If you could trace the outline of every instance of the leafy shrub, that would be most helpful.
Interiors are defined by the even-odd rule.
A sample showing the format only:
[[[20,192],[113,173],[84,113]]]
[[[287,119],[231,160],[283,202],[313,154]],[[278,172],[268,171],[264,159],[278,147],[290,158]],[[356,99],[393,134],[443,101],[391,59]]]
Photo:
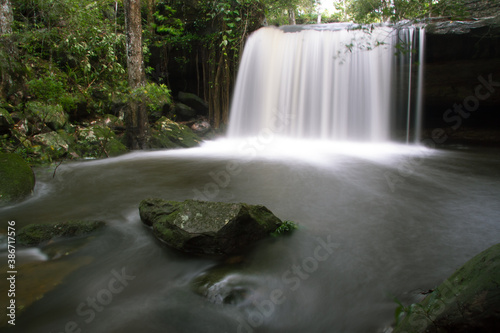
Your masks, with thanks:
[[[28,84],[29,92],[35,96],[39,100],[50,103],[59,103],[61,96],[65,95],[65,90],[64,85],[55,75],[51,74],[50,75],[41,77],[41,78],[31,80],[26,84]]]
[[[291,233],[298,228],[297,224],[292,221],[285,220],[273,233],[270,234],[275,237],[285,234],[289,234]]]
[[[131,100],[147,103],[146,104],[150,112],[156,112],[162,108],[166,104],[171,104],[171,91],[167,86],[163,84],[147,83],[145,86],[136,88],[131,92],[130,97]]]

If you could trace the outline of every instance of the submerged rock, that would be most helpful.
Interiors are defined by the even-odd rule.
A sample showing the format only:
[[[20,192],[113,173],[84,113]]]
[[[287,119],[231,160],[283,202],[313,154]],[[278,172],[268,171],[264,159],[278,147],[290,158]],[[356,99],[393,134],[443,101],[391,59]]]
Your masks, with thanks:
[[[53,290],[64,281],[65,278],[78,269],[91,263],[93,258],[86,256],[78,256],[70,258],[66,257],[58,260],[37,262],[32,262],[16,266],[18,272],[17,277],[20,286],[15,291],[15,303],[16,309],[15,314],[18,318],[29,306],[41,299],[49,292]],[[13,326],[7,323],[13,318],[11,317],[4,315],[0,317],[0,327]],[[0,291],[3,296],[8,294],[10,284],[3,282],[0,286]],[[11,276],[9,273],[1,273],[0,277],[4,282]]]
[[[57,237],[63,236],[67,237],[87,235],[104,226],[106,224],[101,221],[70,221],[56,224],[31,224],[24,227],[20,230],[17,236],[17,243],[21,245],[34,246]]]
[[[395,329],[393,333],[448,332],[458,333],[477,332],[500,332],[500,243],[482,252],[469,261],[452,275],[421,302],[406,309],[407,315]]]
[[[207,299],[208,302],[215,304],[222,304],[241,305],[247,303],[249,298],[254,294],[258,286],[252,279],[238,272],[238,266],[232,265],[223,265],[210,268],[210,269],[201,273],[190,282],[190,288],[194,293]]]
[[[154,235],[172,248],[185,252],[204,255],[228,255],[238,253],[257,241],[267,237],[281,225],[282,221],[264,206],[238,203],[206,202],[202,201],[188,200],[181,202],[158,199],[149,199],[142,201],[139,208],[141,219],[145,224],[152,227]]]
[[[0,153],[0,205],[21,200],[30,195],[31,195],[35,185],[35,176],[31,168],[23,159],[23,158],[16,154],[4,153]]]

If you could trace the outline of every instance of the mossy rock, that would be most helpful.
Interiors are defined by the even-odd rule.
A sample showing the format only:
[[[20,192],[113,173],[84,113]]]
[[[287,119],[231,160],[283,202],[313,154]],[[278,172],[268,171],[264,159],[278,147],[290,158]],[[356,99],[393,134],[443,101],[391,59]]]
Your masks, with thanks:
[[[16,154],[6,153],[0,153],[0,205],[9,203],[21,200],[32,194],[35,184],[35,176],[30,166],[23,159],[23,158]]]
[[[69,144],[68,143],[65,139],[60,133],[53,131],[41,134],[35,135],[33,138],[34,141],[44,146],[49,147],[53,150],[57,150],[60,149],[66,152],[67,152],[69,148]]]
[[[208,103],[207,103],[202,99],[196,95],[191,93],[181,92],[179,92],[178,97],[179,101],[184,104],[195,110],[196,110],[197,114],[207,114],[208,112]]]
[[[155,124],[152,132],[151,145],[155,148],[186,148],[198,146],[201,140],[190,128],[185,125],[173,121],[165,117],[161,117]]]
[[[110,140],[106,142],[105,146],[105,150],[108,156],[112,157],[117,156],[124,154],[128,152],[128,149],[122,142],[115,138],[111,138]]]
[[[246,249],[258,241],[270,236],[283,222],[268,209],[261,205],[252,205],[241,203],[210,202],[193,200],[186,200],[182,202],[157,199],[142,200],[139,208],[141,220],[147,225],[152,227],[154,234],[157,238],[176,250],[199,255],[224,256],[242,253]]]
[[[89,234],[104,226],[106,224],[101,221],[80,221],[71,221],[55,224],[31,224],[24,227],[20,230],[17,236],[17,243],[21,245],[30,246],[35,246],[52,239],[56,237],[68,237],[81,236]]]
[[[129,152],[127,148],[111,128],[104,124],[107,121],[103,120],[103,122],[94,123],[86,127],[78,127],[77,131],[78,135],[78,141],[70,148],[82,156],[90,156],[101,157],[105,155],[111,157],[120,155]]]
[[[447,279],[422,301],[407,308],[407,315],[395,328],[394,333],[418,333],[422,332],[435,333],[447,332],[452,333],[485,332],[500,332],[500,243],[482,252],[470,260]]]
[[[28,102],[26,107],[28,114],[40,121],[44,122],[50,129],[55,130],[62,129],[68,121],[69,117],[64,111],[63,107],[59,104],[53,105],[49,104],[45,104],[38,102]]]

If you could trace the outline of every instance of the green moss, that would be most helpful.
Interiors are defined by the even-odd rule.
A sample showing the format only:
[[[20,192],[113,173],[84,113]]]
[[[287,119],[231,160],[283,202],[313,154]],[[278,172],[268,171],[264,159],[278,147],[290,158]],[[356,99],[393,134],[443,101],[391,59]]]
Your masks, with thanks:
[[[21,229],[17,236],[17,242],[22,245],[32,246],[40,244],[53,238],[62,236],[66,237],[81,236],[91,233],[105,225],[105,223],[101,221],[81,221],[77,220],[75,221],[71,221],[55,224],[31,224]]]
[[[154,147],[161,148],[175,148],[179,147],[188,148],[198,146],[201,140],[190,128],[185,125],[177,123],[165,117],[161,117],[156,123],[152,132],[152,140],[151,142]]]
[[[54,237],[54,228],[52,225],[42,224],[31,224],[21,229],[18,234],[16,240],[18,244],[30,246],[37,245],[41,243],[49,240]]]
[[[35,122],[40,122],[47,125],[49,127],[54,130],[62,129],[68,121],[69,117],[64,111],[62,106],[58,104],[54,105],[50,104],[46,104],[39,102],[30,102],[26,104],[26,112],[29,117],[32,117]]]
[[[500,243],[482,252],[470,260],[447,279],[421,302],[404,308],[407,316],[396,326],[394,333],[403,332],[452,332],[456,333],[475,332],[494,332],[493,328],[500,320],[500,313],[496,310],[500,305]],[[397,311],[402,307],[401,304]]]
[[[14,122],[9,112],[6,110],[0,107],[0,127],[13,127],[14,123]]]
[[[17,154],[0,153],[0,205],[3,204],[16,201],[23,199],[32,193],[35,185],[35,176],[30,166]]]
[[[128,152],[128,148],[121,142],[117,139],[115,138],[111,138],[105,145],[107,154],[111,157],[121,155]]]

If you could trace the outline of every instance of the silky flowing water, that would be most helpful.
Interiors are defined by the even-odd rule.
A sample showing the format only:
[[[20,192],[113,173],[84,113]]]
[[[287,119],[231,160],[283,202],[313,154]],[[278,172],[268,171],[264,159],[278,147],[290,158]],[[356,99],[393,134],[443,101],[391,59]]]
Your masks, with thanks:
[[[278,158],[272,149],[261,152],[261,156],[236,159],[233,149],[209,147],[175,151],[136,153],[108,160],[77,163],[65,163],[58,168],[54,178],[52,169],[39,169],[34,197],[19,205],[1,209],[0,215],[3,221],[14,219],[20,227],[29,223],[49,223],[77,219],[99,219],[107,222],[109,227],[72,256],[72,260],[89,256],[94,260],[65,278],[64,282],[31,306],[16,320],[16,332],[64,332],[68,322],[74,322],[85,332],[375,332],[391,324],[395,307],[394,297],[404,302],[414,301],[420,291],[432,289],[472,256],[500,240],[500,184],[498,151],[443,151],[397,146],[378,147],[382,153],[355,153],[363,148],[373,152],[371,145],[305,152],[290,152],[290,156]],[[139,218],[138,205],[141,199],[149,197],[182,200],[204,193],[206,184],[216,184],[213,176],[227,169],[228,164],[239,169],[211,200],[264,204],[281,218],[295,221],[301,228],[291,236],[264,241],[243,257],[243,263],[235,268],[232,284],[247,289],[246,301],[235,305],[214,304],[191,291],[189,281],[220,262],[214,260],[189,257],[175,253],[157,242]],[[110,282],[117,273],[130,277],[125,286],[115,283],[112,287],[120,291],[107,298]],[[25,288],[21,270],[17,282],[18,289]],[[281,295],[271,308],[269,301],[277,296]],[[396,184],[387,180],[400,175]],[[44,260],[31,257],[26,260]]]
[[[21,203],[0,209],[0,222],[15,220],[17,229],[31,223],[51,223],[77,219],[106,221],[107,227],[87,240],[65,240],[63,245],[81,242],[77,251],[70,253],[44,253],[45,248],[18,249],[18,263],[52,264],[66,260],[74,265],[73,270],[16,318],[16,325],[7,332],[190,332],[384,332],[393,322],[396,299],[406,304],[419,300],[422,292],[435,287],[469,259],[500,240],[500,155],[496,149],[439,149],[386,142],[342,142],[320,137],[313,140],[264,130],[276,128],[265,122],[264,127],[253,127],[253,136],[236,136],[205,143],[198,148],[163,151],[138,152],[99,161],[65,162],[57,168],[36,168],[37,183],[33,197]],[[171,200],[197,199],[265,205],[282,219],[295,221],[300,227],[291,235],[262,241],[233,263],[184,255],[173,251],[157,241],[140,220],[138,206],[141,199],[159,197]],[[216,266],[229,267],[229,273],[220,283],[220,289],[241,291],[239,300],[226,305],[196,294],[191,287],[192,280]],[[37,269],[23,271],[21,265],[17,277],[17,288],[44,287],[47,282],[38,278]],[[54,265],[53,275],[61,271]]]

